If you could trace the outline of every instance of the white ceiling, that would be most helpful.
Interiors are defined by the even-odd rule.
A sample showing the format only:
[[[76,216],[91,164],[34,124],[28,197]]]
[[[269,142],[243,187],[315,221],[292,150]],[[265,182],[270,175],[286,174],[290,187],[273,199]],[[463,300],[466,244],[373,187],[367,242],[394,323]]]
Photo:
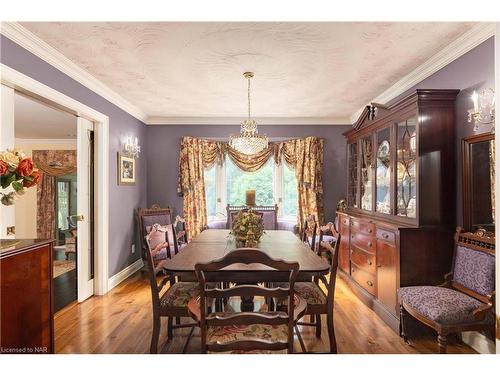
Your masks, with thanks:
[[[76,139],[77,122],[75,116],[66,112],[50,107],[37,101],[20,94],[16,94],[14,104],[15,138],[22,139]]]
[[[255,77],[252,82],[252,114],[257,117],[290,118],[327,118],[339,122],[348,119],[360,108],[471,28],[473,23],[272,23],[172,23],[168,22],[152,23],[94,23],[74,22],[40,23],[22,22],[23,26],[146,113],[150,117],[195,117],[218,118],[243,117],[246,112],[246,83],[241,74],[245,71],[255,71]]]

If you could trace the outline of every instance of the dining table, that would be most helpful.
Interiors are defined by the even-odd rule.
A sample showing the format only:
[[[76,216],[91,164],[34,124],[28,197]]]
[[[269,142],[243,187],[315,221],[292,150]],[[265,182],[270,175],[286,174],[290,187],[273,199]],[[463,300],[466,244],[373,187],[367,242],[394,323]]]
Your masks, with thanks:
[[[207,263],[221,258],[231,251],[237,248],[235,239],[230,234],[230,230],[222,229],[209,229],[202,232],[192,240],[175,255],[163,262],[163,269],[168,273],[180,277],[184,276],[192,278],[195,273],[195,265],[199,263]],[[327,274],[331,268],[328,261],[318,255],[306,244],[290,231],[278,230],[266,230],[255,247],[264,252],[275,259],[299,263],[299,273],[297,280],[310,280],[316,276]],[[238,284],[253,284],[265,281],[270,282],[288,281],[290,273],[275,270],[270,267],[259,264],[234,264],[216,272],[206,275],[207,281],[218,282],[232,282]],[[253,309],[253,300],[242,301],[242,310],[248,311]]]

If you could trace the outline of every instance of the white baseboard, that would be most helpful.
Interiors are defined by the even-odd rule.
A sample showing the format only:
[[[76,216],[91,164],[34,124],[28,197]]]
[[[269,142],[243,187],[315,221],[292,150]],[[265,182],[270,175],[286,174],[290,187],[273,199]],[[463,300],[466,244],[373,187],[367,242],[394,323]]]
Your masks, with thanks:
[[[470,346],[479,353],[484,354],[495,354],[496,352],[495,342],[490,340],[485,336],[477,332],[462,332],[462,339],[464,343]]]
[[[108,279],[108,292],[112,289],[118,285],[127,278],[139,270],[143,267],[143,259],[139,259],[133,263],[117,273]]]

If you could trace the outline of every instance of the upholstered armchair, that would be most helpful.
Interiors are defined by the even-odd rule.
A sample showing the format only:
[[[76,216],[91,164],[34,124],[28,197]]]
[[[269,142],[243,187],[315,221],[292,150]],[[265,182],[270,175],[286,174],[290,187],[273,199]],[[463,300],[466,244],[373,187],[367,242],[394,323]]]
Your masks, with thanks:
[[[455,236],[455,247],[451,273],[445,274],[445,282],[438,286],[418,286],[404,287],[399,290],[400,308],[400,334],[408,344],[408,339],[406,334],[405,315],[409,314],[424,324],[434,329],[438,334],[439,353],[447,353],[447,335],[468,331],[491,331],[494,336],[495,322],[494,318],[495,292],[495,243],[494,238],[485,236],[484,232],[468,233],[462,233],[461,228],[457,228]]]

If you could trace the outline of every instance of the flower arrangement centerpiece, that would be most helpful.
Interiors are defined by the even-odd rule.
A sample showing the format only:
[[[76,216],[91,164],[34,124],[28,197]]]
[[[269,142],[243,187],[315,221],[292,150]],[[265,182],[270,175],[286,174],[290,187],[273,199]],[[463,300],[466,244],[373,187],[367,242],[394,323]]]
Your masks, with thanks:
[[[259,242],[260,238],[264,232],[264,225],[262,216],[255,213],[250,209],[248,210],[243,210],[238,212],[233,220],[232,229],[230,233],[236,239],[237,247],[241,247],[245,246],[250,247],[254,247]]]
[[[0,183],[3,190],[12,187],[13,191],[6,193],[0,192],[0,200],[3,205],[13,205],[18,196],[24,195],[26,189],[35,186],[40,182],[41,174],[34,166],[32,159],[21,152],[17,151],[8,150],[0,152]]]

